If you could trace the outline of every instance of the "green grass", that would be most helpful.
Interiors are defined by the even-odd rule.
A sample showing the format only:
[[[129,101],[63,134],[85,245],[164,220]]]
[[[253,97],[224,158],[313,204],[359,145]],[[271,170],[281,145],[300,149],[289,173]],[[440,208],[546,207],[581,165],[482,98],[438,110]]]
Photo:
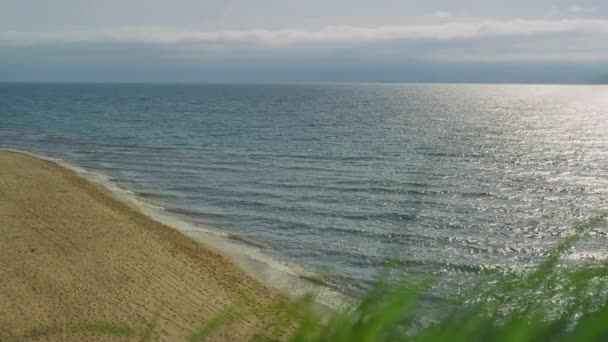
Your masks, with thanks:
[[[525,274],[504,276],[493,285],[483,284],[454,299],[443,307],[443,312],[433,322],[421,323],[419,308],[423,305],[430,282],[392,284],[382,281],[363,298],[358,306],[351,309],[335,313],[325,322],[321,322],[314,312],[312,295],[298,301],[286,302],[268,308],[258,308],[254,312],[276,318],[267,326],[265,338],[303,342],[329,341],[333,342],[412,341],[495,341],[499,342],[540,341],[608,341],[608,265],[603,264],[583,267],[562,266],[561,260],[586,231],[606,223],[607,214],[603,214],[574,226],[572,234],[566,238],[533,270]],[[215,318],[194,329],[190,341],[200,341],[211,336],[224,324],[241,315],[251,314],[251,308],[240,310],[239,305],[230,305]],[[95,325],[96,332],[116,333],[121,331],[109,326]]]
[[[573,234],[564,239],[541,264],[528,274],[506,276],[489,288],[484,284],[460,297],[458,305],[446,305],[444,314],[434,322],[420,326],[417,308],[424,302],[425,284],[401,286],[395,285],[389,286],[382,282],[366,296],[357,308],[338,313],[326,324],[321,324],[308,314],[298,319],[299,327],[291,337],[291,341],[496,341],[597,341],[608,340],[608,302],[606,297],[608,281],[608,267],[601,265],[582,267],[560,267],[560,261],[564,255],[580,238],[587,231],[605,222],[607,214],[602,214],[574,227]]]
[[[82,324],[82,330],[89,333],[96,335],[113,336],[118,337],[122,337],[131,336],[132,332],[131,328],[125,325],[119,324],[114,324],[105,322],[97,321],[90,321]]]
[[[236,318],[235,313],[240,306],[241,308],[244,306],[238,304],[238,302],[233,304],[226,306],[222,311],[209,321],[196,328],[192,333],[189,338],[189,342],[194,342],[203,341],[223,325],[233,321]]]

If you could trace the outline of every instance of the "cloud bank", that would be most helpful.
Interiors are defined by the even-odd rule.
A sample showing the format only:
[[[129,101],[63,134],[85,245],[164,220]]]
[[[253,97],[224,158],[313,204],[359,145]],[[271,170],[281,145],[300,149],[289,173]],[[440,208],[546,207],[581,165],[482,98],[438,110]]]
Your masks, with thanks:
[[[93,29],[78,29],[51,31],[0,31],[0,60],[9,71],[4,74],[19,75],[15,70],[67,70],[68,66],[85,70],[127,70],[144,66],[152,70],[169,70],[174,67],[203,72],[232,69],[255,75],[283,70],[293,78],[298,80],[296,69],[309,74],[313,71],[352,70],[384,70],[378,74],[404,76],[396,71],[425,69],[429,77],[438,70],[449,73],[442,65],[461,65],[462,79],[473,70],[462,66],[477,63],[494,64],[501,73],[509,73],[509,67],[535,72],[525,65],[532,65],[539,69],[545,63],[552,64],[557,73],[563,65],[574,64],[587,71],[584,77],[589,78],[595,72],[601,72],[608,59],[608,19],[583,17],[559,19],[460,19],[443,10],[433,14],[434,22],[379,26],[326,26],[316,30],[290,28],[274,29],[220,30],[216,31],[164,26],[147,26]],[[568,10],[574,13],[590,12],[588,8],[571,6]],[[459,79],[451,72],[451,79]],[[484,73],[494,70],[490,66]]]
[[[561,34],[608,34],[608,20],[578,18],[580,19],[540,20],[522,19],[500,20],[485,20],[473,22],[448,22],[432,24],[402,25],[371,27],[343,26],[328,26],[318,30],[279,29],[275,30],[254,29],[246,30],[201,31],[171,27],[132,27],[90,30],[79,30],[48,32],[28,32],[10,31],[0,32],[0,42],[7,44],[36,44],[50,42],[95,42],[104,41],[157,43],[200,42],[245,42],[275,45],[306,43],[333,43],[402,40],[450,40],[501,37],[524,37]],[[442,16],[450,16],[445,12],[440,12]]]

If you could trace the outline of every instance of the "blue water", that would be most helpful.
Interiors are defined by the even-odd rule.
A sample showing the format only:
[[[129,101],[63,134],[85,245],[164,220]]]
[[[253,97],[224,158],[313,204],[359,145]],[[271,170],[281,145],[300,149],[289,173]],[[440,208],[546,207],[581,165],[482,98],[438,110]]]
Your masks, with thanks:
[[[401,260],[405,274],[413,277],[431,275],[459,284],[490,271],[508,272],[533,265],[580,220],[596,215],[608,206],[608,88],[587,86],[340,84],[189,85],[49,84],[4,84],[0,86],[0,147],[23,149],[61,159],[69,163],[110,176],[121,187],[134,191],[142,200],[164,207],[168,215],[175,215],[194,224],[228,232],[263,245],[263,252],[330,276],[330,280],[345,291],[357,293],[371,284],[389,259]],[[585,242],[569,256],[576,261],[605,258],[606,232],[593,230]]]

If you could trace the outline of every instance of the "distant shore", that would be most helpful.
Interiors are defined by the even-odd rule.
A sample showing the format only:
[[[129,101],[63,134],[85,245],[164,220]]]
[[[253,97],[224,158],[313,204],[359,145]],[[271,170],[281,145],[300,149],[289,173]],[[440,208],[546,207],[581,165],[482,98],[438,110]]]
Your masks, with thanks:
[[[79,328],[91,322],[121,323],[135,332],[154,322],[155,335],[161,340],[184,340],[197,328],[216,317],[226,307],[238,299],[252,307],[268,304],[279,298],[278,293],[249,276],[226,257],[151,219],[116,198],[107,190],[88,181],[55,163],[16,152],[0,151],[0,340],[57,340],[90,338],[88,331]],[[233,320],[213,334],[213,340],[245,340],[264,332],[265,318],[258,315]]]

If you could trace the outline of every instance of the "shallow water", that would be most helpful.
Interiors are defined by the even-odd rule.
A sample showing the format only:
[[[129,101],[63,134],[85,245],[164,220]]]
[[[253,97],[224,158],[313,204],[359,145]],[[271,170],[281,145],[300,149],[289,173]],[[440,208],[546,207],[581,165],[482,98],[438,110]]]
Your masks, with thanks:
[[[404,272],[411,277],[434,275],[456,285],[488,272],[516,271],[534,264],[579,221],[600,213],[608,205],[608,87],[518,85],[293,84],[235,85],[66,85],[4,84],[0,86],[0,147],[23,149],[61,159],[69,163],[110,176],[116,184],[135,193],[143,201],[163,208],[166,213],[192,223],[235,235],[237,239],[280,261],[294,262],[312,271],[330,274],[330,280],[345,291],[359,292],[372,282],[389,259],[397,259],[407,266]],[[571,257],[576,260],[605,258],[606,234],[596,229]]]

